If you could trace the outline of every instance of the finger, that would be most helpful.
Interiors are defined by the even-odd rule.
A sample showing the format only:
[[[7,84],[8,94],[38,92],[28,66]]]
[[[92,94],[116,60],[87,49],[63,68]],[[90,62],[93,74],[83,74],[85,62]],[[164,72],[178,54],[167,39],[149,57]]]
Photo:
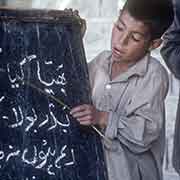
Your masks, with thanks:
[[[64,11],[65,12],[73,15],[73,11],[72,8],[65,8]]]
[[[71,12],[71,10],[69,8],[65,8],[64,11],[67,12]]]
[[[75,113],[80,112],[84,109],[82,106],[79,106],[72,108],[70,112],[71,115]]]
[[[91,121],[80,121],[80,125],[89,126],[92,124]]]
[[[91,112],[87,110],[79,112],[76,112],[71,115],[75,118],[79,118],[83,117],[88,116],[92,113]]]
[[[89,115],[87,116],[82,117],[76,119],[78,120],[76,121],[83,122],[87,121],[91,122],[92,120],[92,116]]]
[[[84,36],[87,28],[86,23],[87,22],[83,19],[80,21],[82,21],[81,26],[81,32],[82,36]]]
[[[74,15],[79,16],[79,11],[78,10],[74,10],[73,14],[74,12]]]
[[[87,107],[86,105],[80,105],[78,106],[77,106],[71,109],[70,113],[71,115],[78,112],[85,111]]]

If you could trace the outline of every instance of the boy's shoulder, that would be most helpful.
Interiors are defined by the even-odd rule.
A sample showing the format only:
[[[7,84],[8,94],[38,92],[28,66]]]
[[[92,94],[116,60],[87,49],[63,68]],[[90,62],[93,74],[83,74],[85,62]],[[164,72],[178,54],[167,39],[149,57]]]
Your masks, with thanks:
[[[90,63],[91,64],[93,64],[97,66],[104,66],[102,65],[106,64],[106,61],[108,63],[109,62],[109,58],[111,55],[111,51],[107,50],[105,50],[103,51],[96,56]]]
[[[152,56],[150,56],[150,60],[149,63],[150,69],[154,71],[159,70],[165,72],[163,73],[167,73],[167,71],[160,61],[161,60],[159,60],[156,58]]]
[[[154,57],[150,56],[148,71],[147,73],[149,73],[151,75],[160,76],[168,80],[168,73],[164,66],[163,66],[159,60]]]

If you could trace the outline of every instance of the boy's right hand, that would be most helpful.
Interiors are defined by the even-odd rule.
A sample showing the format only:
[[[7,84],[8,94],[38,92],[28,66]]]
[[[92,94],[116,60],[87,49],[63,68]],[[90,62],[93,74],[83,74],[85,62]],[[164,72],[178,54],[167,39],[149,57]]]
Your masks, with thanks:
[[[70,112],[71,115],[78,120],[81,125],[86,125],[86,126],[98,124],[100,127],[105,128],[107,124],[108,114],[108,112],[100,111],[96,109],[93,105],[85,104],[81,105],[80,105],[73,108]]]

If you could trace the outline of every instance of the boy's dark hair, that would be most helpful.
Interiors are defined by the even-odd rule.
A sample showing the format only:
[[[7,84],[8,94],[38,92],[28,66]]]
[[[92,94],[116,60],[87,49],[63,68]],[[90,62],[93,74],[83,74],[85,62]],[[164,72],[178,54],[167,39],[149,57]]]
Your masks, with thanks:
[[[172,0],[127,0],[123,8],[122,12],[125,10],[127,10],[132,17],[143,22],[143,23],[148,25],[150,28],[152,39],[154,39],[161,38],[161,37],[171,24],[172,24],[174,17],[173,5]]]

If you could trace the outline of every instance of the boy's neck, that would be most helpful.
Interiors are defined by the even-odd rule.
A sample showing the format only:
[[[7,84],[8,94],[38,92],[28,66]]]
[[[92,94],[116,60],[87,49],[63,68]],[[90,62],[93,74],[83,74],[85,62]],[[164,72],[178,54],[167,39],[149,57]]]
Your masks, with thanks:
[[[129,71],[127,70],[135,64],[136,63],[129,62],[131,63],[117,61],[113,61],[112,63],[111,72],[111,78],[112,80],[121,74],[127,72],[125,71]]]

